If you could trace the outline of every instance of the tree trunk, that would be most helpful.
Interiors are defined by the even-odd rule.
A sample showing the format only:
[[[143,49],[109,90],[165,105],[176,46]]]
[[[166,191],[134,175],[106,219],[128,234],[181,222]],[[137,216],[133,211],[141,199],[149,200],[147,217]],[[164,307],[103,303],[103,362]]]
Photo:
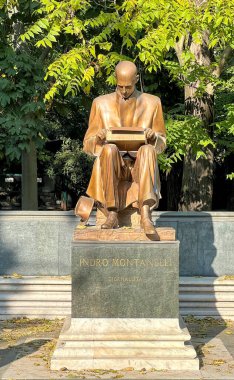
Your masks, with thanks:
[[[38,210],[38,196],[37,173],[37,154],[35,144],[32,142],[30,142],[30,152],[22,152],[22,186],[21,190],[22,198],[22,210]]]
[[[213,154],[212,150],[208,149],[206,150],[207,158],[201,157],[197,160],[194,153],[189,148],[187,154],[184,160],[183,175],[181,191],[181,197],[179,207],[179,211],[208,211],[212,209],[213,180]]]
[[[191,148],[188,148],[187,154],[184,159],[182,184],[181,191],[181,196],[179,206],[179,210],[185,211],[198,210],[196,211],[207,210],[212,210],[213,178],[213,149],[210,147],[206,147],[204,151],[208,158],[202,157],[196,160],[196,155]],[[199,117],[202,120],[204,128],[212,138],[212,129],[211,125],[213,121],[214,108],[213,91],[212,86],[207,86],[207,90],[202,97],[197,97],[196,92],[199,82],[195,82],[185,86],[185,111],[187,115]],[[202,45],[198,45],[191,43],[190,49],[193,53],[198,64],[209,65],[210,61],[209,52],[206,44]]]
[[[173,164],[172,168],[166,177],[167,191],[167,202],[166,209],[169,211],[178,211],[178,206],[180,199],[181,186],[183,170],[183,161],[178,161],[174,164]]]
[[[198,211],[205,210],[212,210],[213,179],[213,150],[210,146],[204,149],[205,157],[201,157],[196,160],[196,154],[189,147],[185,157],[184,158],[183,172],[180,203],[179,206],[179,210],[184,211],[190,211],[194,210]],[[211,124],[213,120],[213,110],[214,108],[212,95],[206,94],[202,99],[195,97],[195,89],[191,86],[187,86],[185,89],[185,102],[186,114],[198,117],[202,119],[204,127],[211,136],[212,134]]]

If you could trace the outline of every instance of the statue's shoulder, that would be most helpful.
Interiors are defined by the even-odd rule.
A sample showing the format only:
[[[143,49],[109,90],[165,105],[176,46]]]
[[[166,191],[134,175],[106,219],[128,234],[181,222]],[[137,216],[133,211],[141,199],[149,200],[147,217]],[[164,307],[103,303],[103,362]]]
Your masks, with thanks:
[[[96,104],[96,106],[100,106],[106,103],[108,103],[112,102],[116,100],[116,92],[112,92],[114,93],[104,94],[106,95],[101,95],[94,99],[93,104]]]
[[[145,93],[140,93],[140,97],[139,95],[140,101],[149,103],[157,105],[157,104],[161,103],[161,101],[159,97],[151,94]]]

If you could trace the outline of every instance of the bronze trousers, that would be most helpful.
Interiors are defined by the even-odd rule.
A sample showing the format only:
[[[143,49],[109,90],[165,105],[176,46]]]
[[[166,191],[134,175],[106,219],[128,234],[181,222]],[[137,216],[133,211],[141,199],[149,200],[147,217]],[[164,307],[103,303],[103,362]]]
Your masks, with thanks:
[[[123,209],[132,203],[140,209],[144,204],[148,204],[152,208],[157,206],[160,195],[160,183],[157,162],[157,157],[155,149],[152,145],[143,145],[138,151],[135,159],[127,159],[123,158],[115,144],[105,144],[100,155],[95,161],[91,178],[87,194],[99,202],[105,207],[109,209],[113,208],[119,210]]]

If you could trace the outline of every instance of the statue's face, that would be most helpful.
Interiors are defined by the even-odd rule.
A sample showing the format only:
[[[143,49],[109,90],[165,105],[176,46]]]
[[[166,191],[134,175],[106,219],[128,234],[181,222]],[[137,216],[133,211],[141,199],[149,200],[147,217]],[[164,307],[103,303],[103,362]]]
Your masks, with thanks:
[[[137,77],[136,75],[129,77],[131,76],[123,75],[118,75],[117,73],[116,77],[117,81],[117,90],[121,96],[122,98],[126,99],[130,97],[134,91],[135,89],[135,85],[137,81]]]

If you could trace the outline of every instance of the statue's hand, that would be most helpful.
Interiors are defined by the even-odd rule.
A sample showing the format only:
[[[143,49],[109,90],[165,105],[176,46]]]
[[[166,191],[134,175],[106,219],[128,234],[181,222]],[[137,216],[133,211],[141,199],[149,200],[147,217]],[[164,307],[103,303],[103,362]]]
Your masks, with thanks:
[[[96,135],[99,140],[104,141],[106,138],[106,130],[102,129],[98,131],[97,135]]]
[[[145,136],[147,140],[154,141],[156,137],[154,131],[151,130],[153,129],[147,128],[145,131]]]

